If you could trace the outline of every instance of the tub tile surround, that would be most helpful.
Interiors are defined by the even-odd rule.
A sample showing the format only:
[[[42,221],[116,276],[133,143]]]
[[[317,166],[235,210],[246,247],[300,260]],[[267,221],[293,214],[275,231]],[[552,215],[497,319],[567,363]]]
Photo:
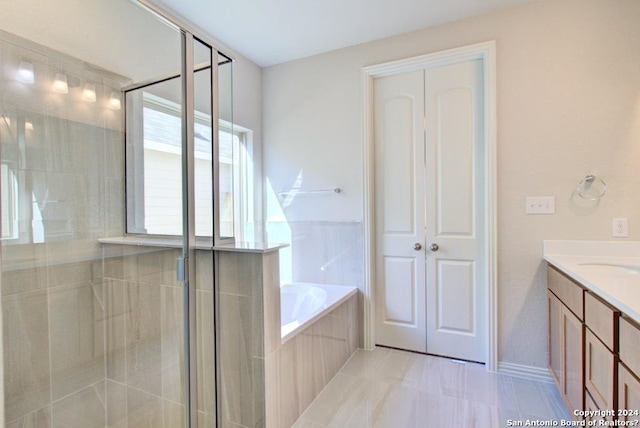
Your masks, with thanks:
[[[362,222],[308,221],[299,221],[288,219],[286,222],[268,220],[266,225],[269,235],[277,239],[285,240],[290,239],[291,247],[283,250],[280,255],[281,259],[287,259],[292,267],[291,278],[286,280],[296,283],[301,282],[323,284],[347,284],[357,286],[363,284],[364,272],[360,260],[364,259],[363,232]],[[313,199],[302,201],[296,199],[296,203],[314,204]]]
[[[337,373],[358,347],[357,312],[357,296],[353,295],[343,303],[281,346],[272,356],[274,368],[278,374],[269,379],[274,383],[267,382],[266,397],[274,397],[279,404],[275,415],[271,414],[267,426],[282,427],[291,426]]]

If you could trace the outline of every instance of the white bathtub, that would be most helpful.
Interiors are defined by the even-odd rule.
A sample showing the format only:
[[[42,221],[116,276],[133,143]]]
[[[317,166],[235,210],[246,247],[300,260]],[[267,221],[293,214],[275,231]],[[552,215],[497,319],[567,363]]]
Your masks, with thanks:
[[[281,330],[282,344],[288,340],[339,305],[357,292],[357,288],[349,286],[337,286],[317,284],[301,283],[296,283],[292,284],[281,286]]]

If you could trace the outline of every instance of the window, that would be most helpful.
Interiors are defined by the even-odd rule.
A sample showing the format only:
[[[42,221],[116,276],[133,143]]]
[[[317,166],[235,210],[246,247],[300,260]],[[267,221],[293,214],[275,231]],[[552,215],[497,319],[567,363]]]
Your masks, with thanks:
[[[160,235],[182,235],[182,132],[180,104],[146,91],[141,90],[139,94],[127,94],[127,232]],[[219,171],[220,235],[243,240],[245,235],[246,213],[249,207],[246,202],[251,193],[247,162],[246,147],[251,135],[250,130],[219,120]],[[195,184],[196,236],[213,237],[213,208],[214,194],[212,184],[212,139],[211,116],[196,110],[194,132],[195,157],[194,166]]]
[[[18,192],[18,182],[14,171],[8,163],[1,163],[0,182],[3,186],[0,190],[2,199],[1,201],[2,209],[1,213],[2,219],[1,227],[2,233],[1,239],[14,239],[18,238],[18,202],[17,198]]]

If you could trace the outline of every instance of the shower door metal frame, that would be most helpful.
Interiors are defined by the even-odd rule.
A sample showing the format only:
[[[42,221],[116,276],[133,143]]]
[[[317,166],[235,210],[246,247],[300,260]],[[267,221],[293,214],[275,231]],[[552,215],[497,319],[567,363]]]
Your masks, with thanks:
[[[185,423],[186,428],[198,427],[197,385],[197,320],[196,307],[197,299],[195,275],[196,271],[195,196],[195,142],[194,128],[195,124],[194,77],[196,69],[194,65],[194,39],[210,48],[211,79],[212,153],[213,210],[214,234],[214,243],[219,242],[219,205],[217,204],[219,193],[217,185],[219,181],[219,128],[218,117],[219,113],[218,98],[213,93],[218,87],[218,51],[190,33],[182,30],[181,34],[182,52],[182,88],[183,104],[182,117],[182,158],[183,162],[182,173],[183,203],[183,255],[181,261],[184,273],[183,303],[184,307],[183,316],[184,337],[185,385]],[[214,325],[212,329],[214,348],[213,352],[214,376],[216,401],[218,397],[218,378],[217,355],[218,344],[216,331],[217,311],[215,292],[213,294]],[[216,427],[220,418],[219,412],[220,406],[216,403]],[[215,287],[215,275],[211,280]]]
[[[194,64],[194,39],[210,48],[211,84],[212,150],[213,210],[213,245],[231,240],[220,238],[220,230],[219,189],[217,185],[219,181],[219,139],[218,58],[219,52],[224,51],[223,56],[233,62],[234,57],[226,53],[229,49],[207,36],[205,32],[180,18],[167,8],[151,0],[129,0],[137,2],[180,30],[182,56],[181,60],[182,88],[182,142],[183,236],[182,257],[179,262],[184,273],[183,286],[183,322],[184,334],[185,424],[186,428],[198,427],[197,385],[197,366],[196,269],[195,257],[196,247],[195,220],[194,129],[195,119],[194,84],[196,68]],[[214,340],[213,358],[216,404],[216,426],[220,425],[219,380],[218,365],[218,351],[219,339],[215,329],[218,322],[218,310],[216,296],[215,272],[213,274],[213,299],[214,323],[211,330]]]
[[[195,154],[194,145],[195,102],[194,104],[193,35],[182,30],[181,35],[182,69],[182,172],[183,250],[181,263],[184,275],[182,279],[183,285],[184,371],[185,388],[184,392],[185,404],[185,426],[189,428],[197,426],[197,367],[196,330],[195,251],[195,204],[194,158]]]

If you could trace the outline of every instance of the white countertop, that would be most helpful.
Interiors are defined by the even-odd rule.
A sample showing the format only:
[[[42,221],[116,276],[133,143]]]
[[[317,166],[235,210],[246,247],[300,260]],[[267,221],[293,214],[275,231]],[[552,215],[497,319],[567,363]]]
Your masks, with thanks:
[[[556,267],[568,276],[587,288],[631,318],[635,321],[640,323],[640,242],[590,241],[544,241],[543,258],[550,264]]]

